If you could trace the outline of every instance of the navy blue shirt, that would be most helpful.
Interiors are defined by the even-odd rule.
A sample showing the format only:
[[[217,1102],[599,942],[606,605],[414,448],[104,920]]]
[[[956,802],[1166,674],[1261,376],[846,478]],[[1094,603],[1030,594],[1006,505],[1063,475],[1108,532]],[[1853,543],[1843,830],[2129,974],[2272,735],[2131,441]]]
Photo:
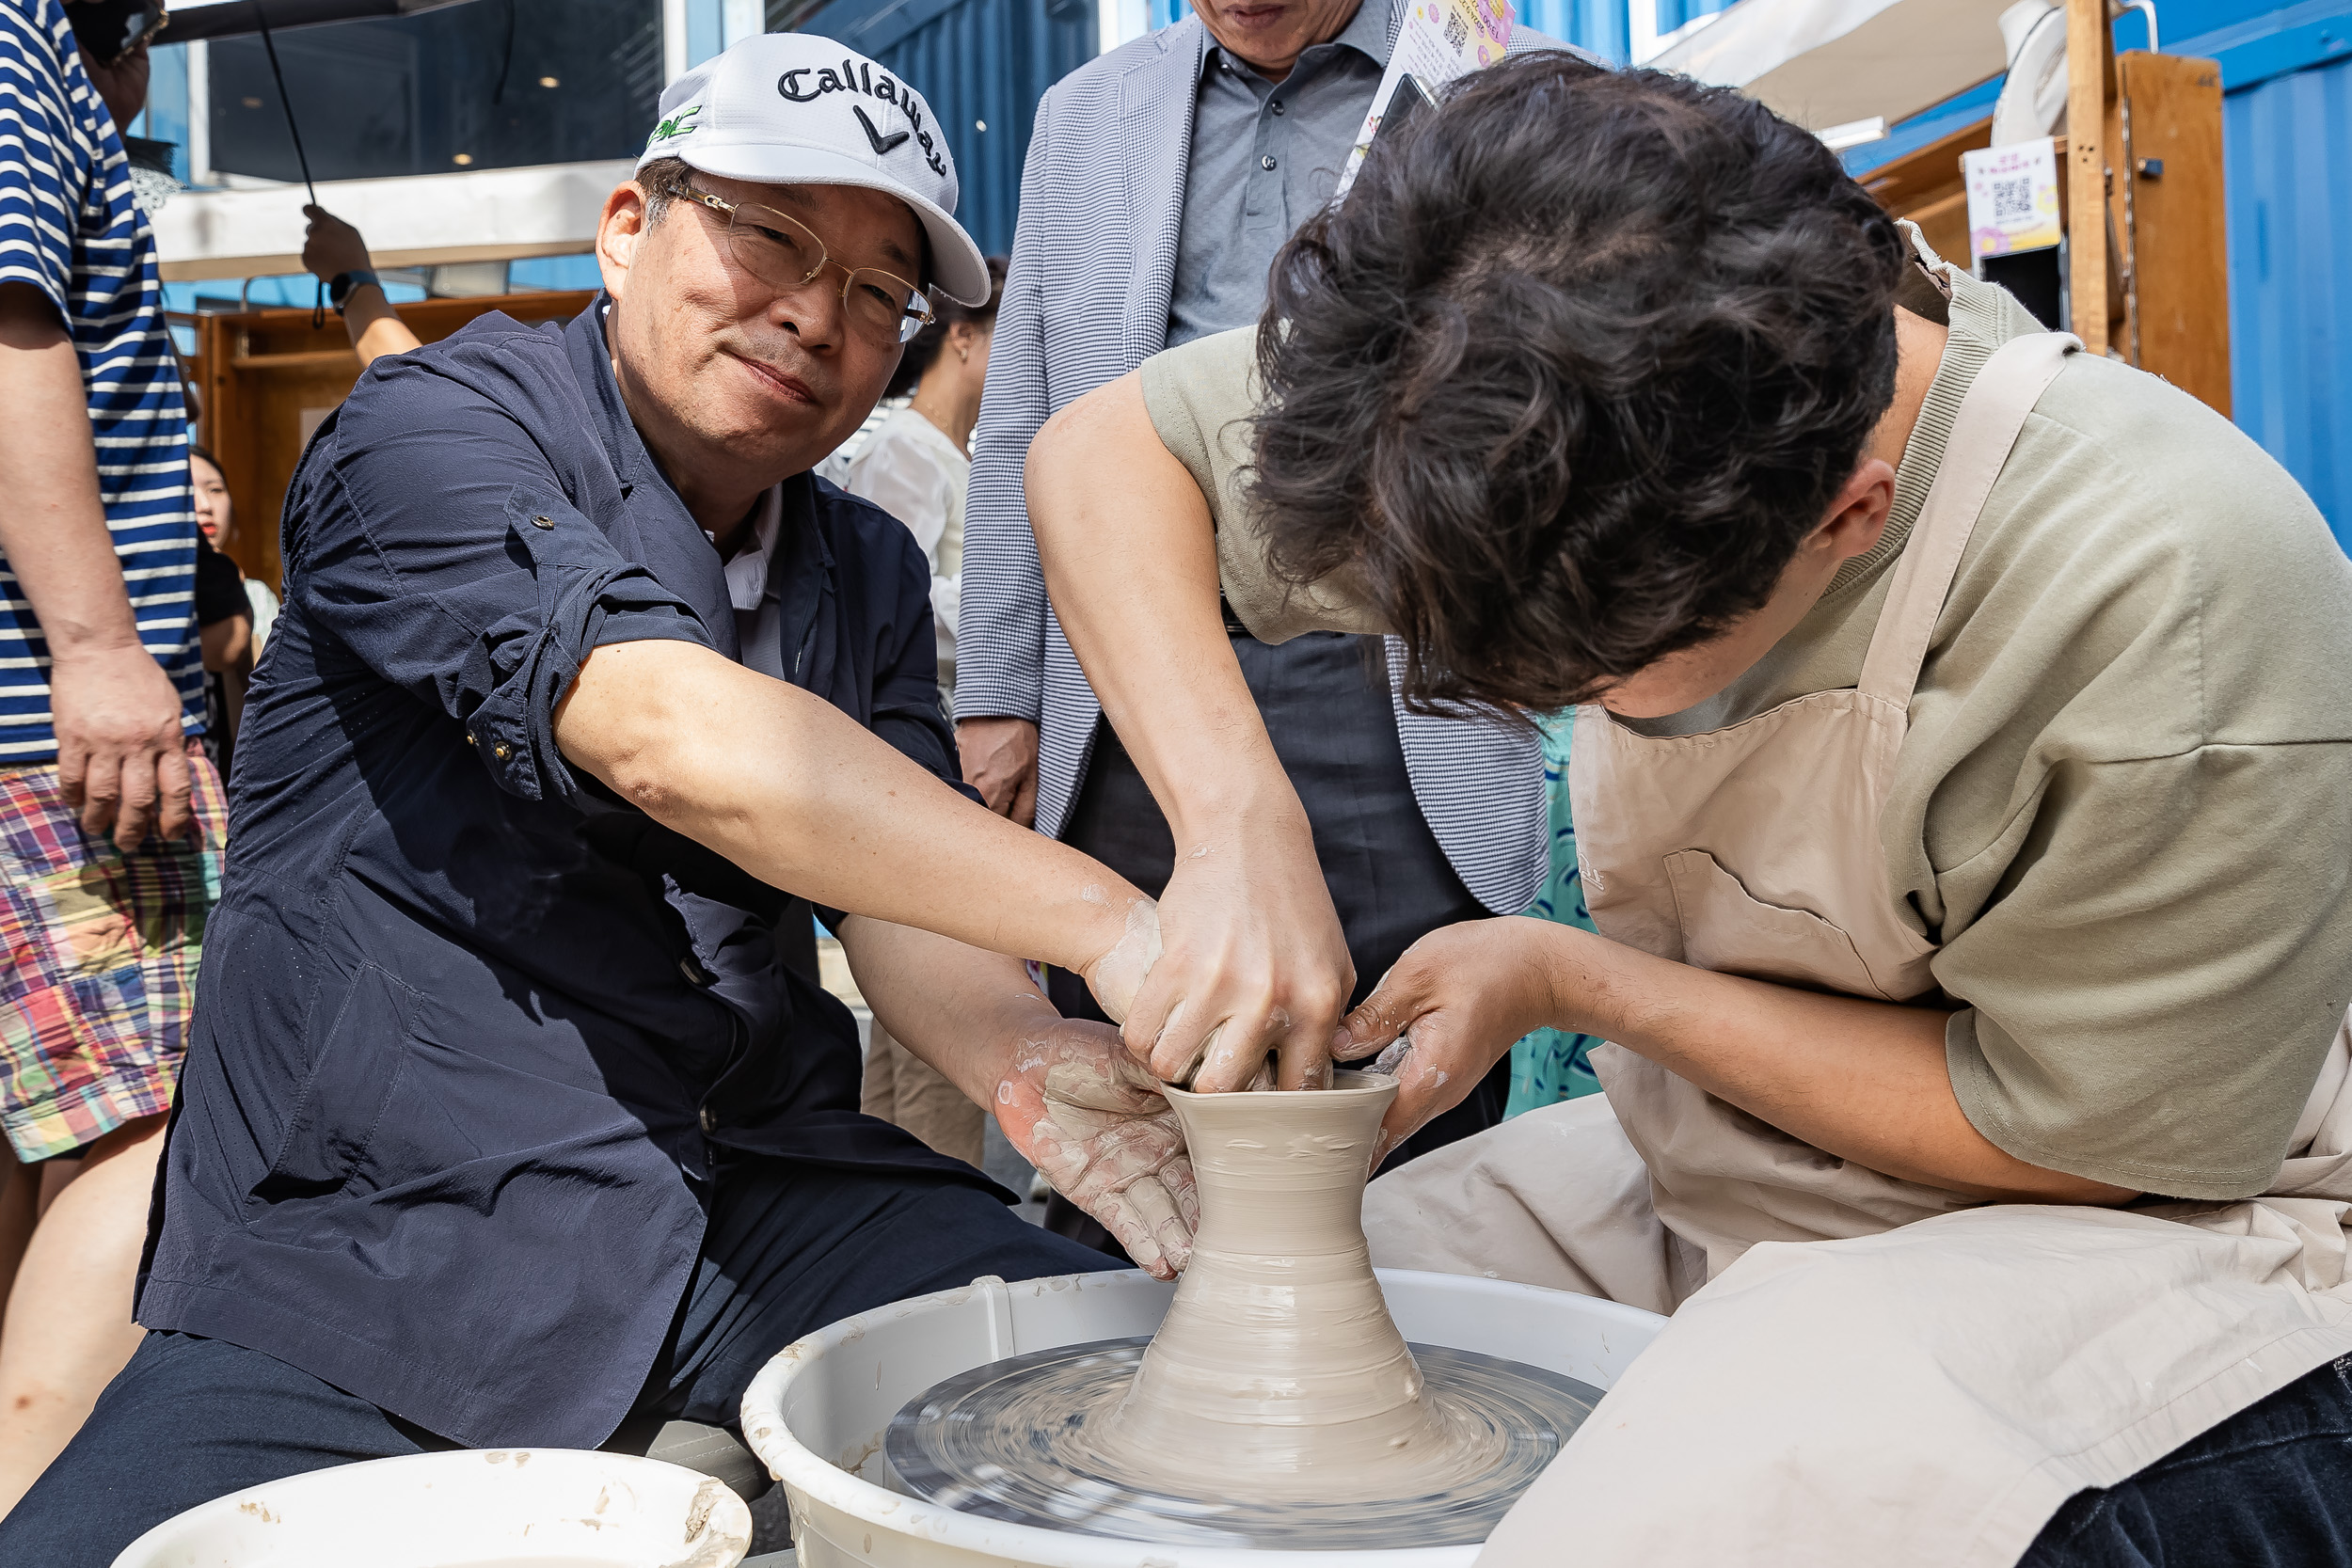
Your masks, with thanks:
[[[786,896],[624,803],[558,754],[552,711],[594,647],[649,637],[689,641],[739,657],[721,562],[631,426],[610,372],[599,303],[568,325],[531,328],[492,314],[441,343],[376,362],[307,450],[286,499],[286,605],[261,664],[238,746],[226,887],[206,930],[194,1040],[184,1068],[136,1312],[142,1324],[218,1338],[279,1358],[449,1437],[476,1446],[596,1446],[624,1417],[661,1345],[700,1248],[712,1166],[731,1148],[827,1164],[985,1178],[856,1110],[860,1054],[848,1011],[780,965],[771,927]],[[940,777],[952,780],[952,735],[939,705],[927,562],[906,529],[880,510],[805,474],[785,483],[774,570],[798,573],[797,683],[851,715]]]

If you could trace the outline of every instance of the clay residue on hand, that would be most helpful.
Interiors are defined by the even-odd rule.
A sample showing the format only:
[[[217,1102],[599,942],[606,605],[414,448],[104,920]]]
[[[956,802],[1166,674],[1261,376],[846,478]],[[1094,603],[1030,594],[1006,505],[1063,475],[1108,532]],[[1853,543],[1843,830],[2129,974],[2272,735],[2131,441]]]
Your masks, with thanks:
[[[1147,974],[1162,955],[1162,943],[1155,902],[1140,896],[1129,905],[1123,935],[1093,966],[1088,979],[1098,1003],[1113,1022],[1123,1022]]]

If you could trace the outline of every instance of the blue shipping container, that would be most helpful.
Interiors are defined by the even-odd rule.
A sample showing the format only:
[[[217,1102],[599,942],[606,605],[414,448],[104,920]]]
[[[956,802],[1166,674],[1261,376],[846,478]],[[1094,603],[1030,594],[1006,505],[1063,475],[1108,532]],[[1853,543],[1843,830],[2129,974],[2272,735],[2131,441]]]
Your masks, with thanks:
[[[2291,71],[2228,93],[2224,100],[2234,420],[2302,483],[2348,549],[2352,549],[2352,57],[2333,64]]]
[[[1009,254],[1013,239],[1022,170],[1039,103],[1047,87],[1097,54],[1098,16],[1095,0],[835,0],[799,22],[796,30],[836,40],[885,66],[921,91],[946,134],[961,186],[958,216],[987,253]]]

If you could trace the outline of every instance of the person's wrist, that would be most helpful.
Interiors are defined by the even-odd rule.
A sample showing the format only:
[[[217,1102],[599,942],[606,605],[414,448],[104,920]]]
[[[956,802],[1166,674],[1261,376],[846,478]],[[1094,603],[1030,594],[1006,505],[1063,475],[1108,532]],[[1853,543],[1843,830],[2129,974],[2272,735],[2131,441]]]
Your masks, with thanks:
[[[1628,960],[1640,961],[1649,958],[1589,931],[1529,916],[1517,917],[1534,929],[1535,958],[1540,975],[1540,999],[1546,1025],[1565,1032],[1587,1034],[1598,1038],[1617,1039],[1629,1031],[1629,1009],[1621,1004],[1638,991],[1641,984],[1627,974]]]
[[[1025,1044],[1043,1029],[1060,1021],[1061,1015],[1042,994],[1032,991],[1008,993],[991,1004],[988,1013],[977,1021],[976,1037],[987,1042],[978,1058],[983,1083],[966,1087],[967,1095],[977,1086],[988,1096],[979,1102],[993,1105],[995,1086],[1017,1072]]]
[[[1308,836],[1300,841],[1311,846],[1311,833],[1296,792],[1268,745],[1263,757],[1223,760],[1169,781],[1172,799],[1167,815],[1182,853],[1242,834],[1288,826]]]
[[[102,663],[131,654],[146,656],[149,652],[138,638],[135,627],[77,629],[70,626],[53,630],[44,626],[44,640],[48,645],[52,665],[71,667]]]
[[[329,278],[328,287],[330,302],[339,315],[345,314],[356,297],[365,289],[373,289],[382,293],[380,280],[373,271],[363,266],[338,271]]]

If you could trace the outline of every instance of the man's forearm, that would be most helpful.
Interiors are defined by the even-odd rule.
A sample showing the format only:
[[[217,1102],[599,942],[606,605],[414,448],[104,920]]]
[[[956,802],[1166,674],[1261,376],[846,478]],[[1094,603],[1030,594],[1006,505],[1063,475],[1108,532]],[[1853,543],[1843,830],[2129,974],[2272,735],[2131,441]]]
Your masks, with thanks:
[[[1181,851],[1217,821],[1270,806],[1288,815],[1298,808],[1240,669],[1220,612],[1215,531],[1206,502],[1187,469],[1160,443],[1142,399],[1140,375],[1131,374],[1066,408],[1041,430],[1028,458],[1026,493],[1043,570],[1063,627],[1119,736],[1175,828]]]
[[[940,933],[996,953],[1039,958],[1087,974],[1150,912],[1141,893],[1081,853],[1011,824],[961,796],[846,715],[803,690],[752,672],[696,643],[659,641],[618,643],[594,651],[558,711],[556,735],[564,754],[657,819],[708,847],[765,881],[834,908]]]
[[[378,285],[364,284],[355,288],[345,301],[344,319],[347,332],[364,368],[380,356],[408,352],[420,346],[420,341],[400,316]]]
[[[54,657],[140,645],[135,622],[99,491],[94,444],[78,356],[46,299],[26,284],[0,284],[0,551],[22,585]]]
[[[853,915],[839,935],[863,997],[891,1036],[945,1076],[976,1103],[992,1109],[996,1089],[1010,1065],[1010,1052],[1022,1030],[1058,1016],[1031,980],[1021,961],[921,929]]]
[[[1948,1012],[1809,991],[1692,968],[1572,929],[1550,927],[1547,969],[1555,1025],[1615,1041],[1780,1130],[1829,1152],[1887,1174],[1979,1196],[2013,1200],[2110,1204],[2137,1196],[2123,1189],[2032,1165],[1997,1148],[1968,1121],[1951,1086],[1944,1043]]]

